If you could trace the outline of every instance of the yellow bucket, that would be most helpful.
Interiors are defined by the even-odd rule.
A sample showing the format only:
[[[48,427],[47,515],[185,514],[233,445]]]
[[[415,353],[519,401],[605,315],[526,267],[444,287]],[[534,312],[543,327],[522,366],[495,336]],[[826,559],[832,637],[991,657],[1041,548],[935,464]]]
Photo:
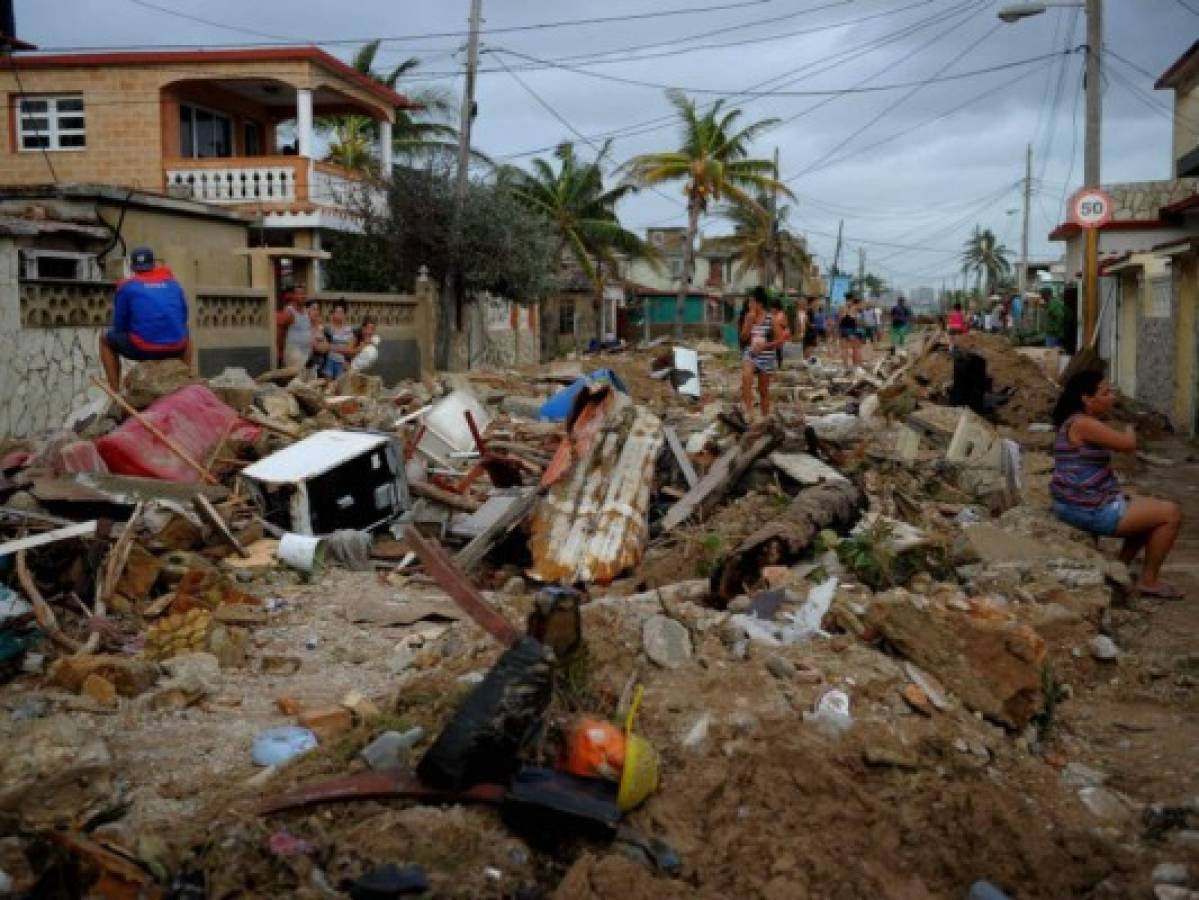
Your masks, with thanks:
[[[619,786],[618,803],[621,810],[626,812],[637,807],[657,789],[659,783],[660,763],[659,754],[647,739],[633,733],[634,720],[643,696],[643,686],[638,686],[626,718],[625,727],[625,761]]]

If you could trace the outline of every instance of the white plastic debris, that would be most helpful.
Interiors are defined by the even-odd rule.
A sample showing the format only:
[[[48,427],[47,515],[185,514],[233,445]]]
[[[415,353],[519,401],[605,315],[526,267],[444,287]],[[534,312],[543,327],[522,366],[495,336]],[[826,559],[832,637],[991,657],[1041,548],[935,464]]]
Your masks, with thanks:
[[[850,708],[850,698],[843,690],[835,689],[827,692],[819,699],[813,712],[804,712],[803,720],[813,725],[830,736],[839,736],[848,730],[853,724]]]

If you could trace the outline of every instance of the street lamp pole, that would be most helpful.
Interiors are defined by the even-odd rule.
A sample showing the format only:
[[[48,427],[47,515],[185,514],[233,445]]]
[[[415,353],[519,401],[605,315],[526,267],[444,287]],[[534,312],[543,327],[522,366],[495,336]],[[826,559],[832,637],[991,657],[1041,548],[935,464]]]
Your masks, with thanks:
[[[1045,12],[1050,7],[1084,8],[1087,16],[1087,29],[1085,89],[1086,115],[1084,149],[1084,188],[1099,188],[1101,184],[1102,65],[1103,31],[1103,0],[1064,0],[1057,2],[1048,1],[1039,3],[1021,3],[1003,7],[998,13],[1000,20],[1010,23]],[[1099,229],[1088,228],[1084,230],[1085,240],[1083,337],[1088,341],[1093,341],[1098,315],[1098,257]]]

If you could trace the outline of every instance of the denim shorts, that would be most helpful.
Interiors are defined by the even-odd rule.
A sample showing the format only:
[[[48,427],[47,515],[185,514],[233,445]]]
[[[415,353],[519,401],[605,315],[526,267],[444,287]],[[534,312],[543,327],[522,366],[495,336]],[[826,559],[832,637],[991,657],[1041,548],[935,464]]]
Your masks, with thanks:
[[[1102,536],[1113,536],[1128,507],[1127,498],[1122,495],[1105,504],[1095,507],[1086,507],[1054,500],[1052,508],[1055,515],[1062,521],[1083,531]]]

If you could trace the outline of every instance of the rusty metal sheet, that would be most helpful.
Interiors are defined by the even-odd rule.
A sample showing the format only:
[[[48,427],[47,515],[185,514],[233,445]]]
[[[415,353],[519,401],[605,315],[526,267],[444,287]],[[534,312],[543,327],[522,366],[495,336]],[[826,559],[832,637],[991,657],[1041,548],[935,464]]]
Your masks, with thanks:
[[[533,516],[530,546],[533,562],[529,575],[544,582],[607,584],[640,561],[648,538],[648,510],[655,465],[666,439],[659,418],[646,409],[620,404],[611,408],[592,444],[542,500]]]

